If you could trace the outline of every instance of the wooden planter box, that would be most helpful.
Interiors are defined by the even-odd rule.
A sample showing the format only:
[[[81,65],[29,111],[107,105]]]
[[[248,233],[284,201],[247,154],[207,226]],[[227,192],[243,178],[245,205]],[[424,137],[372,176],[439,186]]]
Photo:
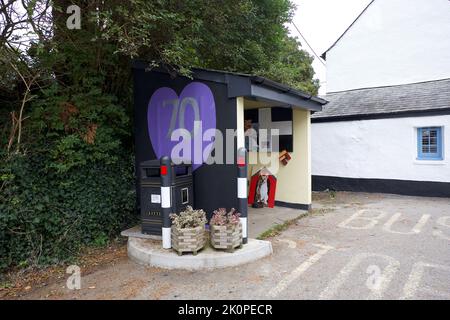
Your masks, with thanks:
[[[172,225],[171,232],[171,241],[172,247],[180,256],[184,252],[191,252],[195,255],[205,246],[206,242],[205,226],[200,226],[195,228],[191,228],[179,229],[173,226]]]
[[[221,226],[211,225],[210,227],[211,233],[210,231],[211,244],[213,248],[218,249],[224,249],[230,252],[234,252],[234,249],[238,247],[241,248],[242,246],[242,225],[241,223],[234,225]]]

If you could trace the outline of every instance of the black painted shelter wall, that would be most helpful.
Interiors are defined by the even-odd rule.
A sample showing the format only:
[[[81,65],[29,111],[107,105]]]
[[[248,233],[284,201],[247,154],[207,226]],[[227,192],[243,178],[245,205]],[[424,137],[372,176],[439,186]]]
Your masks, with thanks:
[[[169,87],[175,90],[179,94],[184,87],[192,81],[201,82],[207,85],[213,93],[216,107],[216,128],[221,131],[224,137],[226,136],[226,129],[236,129],[236,98],[228,98],[226,84],[183,77],[171,78],[168,74],[154,71],[146,72],[142,69],[134,69],[134,128],[136,167],[137,169],[139,163],[146,160],[151,160],[156,158],[155,153],[152,148],[147,127],[147,110],[148,104],[153,93],[158,89],[162,87]],[[220,207],[237,207],[237,169],[235,165],[218,164],[210,165],[204,164],[194,171],[194,207],[203,209],[210,214],[214,210]],[[140,207],[139,200],[139,184],[136,176],[137,204],[138,211]],[[224,150],[226,146],[226,142],[224,138]]]

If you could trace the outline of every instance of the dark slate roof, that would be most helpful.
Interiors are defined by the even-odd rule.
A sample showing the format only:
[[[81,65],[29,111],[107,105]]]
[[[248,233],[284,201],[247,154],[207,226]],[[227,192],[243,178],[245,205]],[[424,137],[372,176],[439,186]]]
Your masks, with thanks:
[[[241,96],[255,99],[276,101],[282,104],[309,110],[314,111],[318,111],[322,110],[322,106],[328,102],[321,98],[293,88],[288,86],[271,80],[267,78],[255,75],[225,71],[211,69],[193,68],[191,78],[205,80],[214,82],[225,83],[228,85],[228,97],[236,97]],[[170,74],[173,78],[177,75],[167,67],[152,67],[144,60],[137,59],[133,61],[133,69],[142,69],[146,71],[165,73]]]
[[[390,86],[360,89],[338,92],[328,93],[324,98],[330,102],[324,106],[322,111],[314,113],[312,117],[315,120],[321,120],[337,118],[361,118],[373,116],[385,117],[387,115],[400,115],[413,112],[419,113],[436,111],[450,110],[450,79],[443,79],[432,81],[409,84]]]

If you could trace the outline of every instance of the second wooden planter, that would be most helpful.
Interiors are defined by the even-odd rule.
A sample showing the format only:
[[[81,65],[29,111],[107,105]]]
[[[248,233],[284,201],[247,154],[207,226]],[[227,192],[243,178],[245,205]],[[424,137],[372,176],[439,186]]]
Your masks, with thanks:
[[[211,244],[213,248],[218,249],[224,249],[232,253],[236,247],[242,247],[242,227],[241,223],[237,224],[232,224],[224,226],[210,225],[210,234]]]

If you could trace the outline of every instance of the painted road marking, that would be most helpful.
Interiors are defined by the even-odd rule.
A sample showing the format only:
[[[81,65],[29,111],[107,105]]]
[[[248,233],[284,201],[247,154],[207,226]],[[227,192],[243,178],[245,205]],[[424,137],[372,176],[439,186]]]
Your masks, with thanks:
[[[292,240],[286,239],[280,239],[277,241],[287,243],[289,248],[296,248],[297,246],[296,242]]]
[[[400,213],[396,213],[384,224],[382,229],[387,232],[398,234],[408,235],[411,234],[419,234],[424,225],[426,224],[431,216],[432,215],[426,214],[424,214],[420,219],[417,224],[413,227],[411,231],[405,232],[395,231],[391,229],[393,224],[399,219],[402,214]]]
[[[422,279],[426,267],[427,268],[432,268],[444,270],[450,272],[450,267],[443,265],[432,264],[423,262],[418,262],[413,265],[412,270],[406,283],[403,289],[403,295],[399,298],[403,300],[408,299],[412,299],[415,295],[418,289]],[[433,296],[437,295],[449,298],[450,294],[449,292],[437,292],[428,288],[424,288],[422,285],[421,291],[432,291]]]
[[[388,213],[373,210],[363,209],[361,210],[360,210],[344,221],[338,224],[338,227],[343,228],[360,230],[365,229],[370,229],[377,225],[379,221],[379,219],[383,218]],[[358,227],[354,226],[349,226],[348,224],[352,222],[353,220],[357,220],[368,221],[369,223],[363,226]],[[380,214],[374,217],[371,217],[361,216],[365,213],[369,211],[370,212],[376,211],[374,212],[380,212]]]
[[[387,260],[388,264],[380,275],[380,277],[377,281],[378,285],[370,287],[371,292],[368,297],[368,299],[380,299],[390,283],[395,273],[399,270],[400,263],[392,257],[385,255],[368,253],[364,253],[356,256],[343,268],[335,279],[331,281],[331,282],[320,295],[318,298],[322,300],[327,299],[332,299],[338,292],[338,291],[347,280],[352,272],[360,265],[362,261],[371,257],[377,257]]]
[[[438,224],[444,227],[446,227],[450,228],[450,216],[442,216],[444,217],[440,217],[437,221]],[[433,235],[442,239],[450,241],[450,237],[445,235],[444,234],[441,230],[434,230],[433,233]]]
[[[318,244],[314,244],[314,246],[321,248],[319,251],[310,257],[304,262],[301,264],[288,275],[279,282],[277,286],[273,288],[269,291],[268,296],[273,298],[277,297],[280,293],[288,287],[291,283],[297,279],[306,271],[313,265],[321,259],[321,257],[334,248],[334,247],[326,245]]]

